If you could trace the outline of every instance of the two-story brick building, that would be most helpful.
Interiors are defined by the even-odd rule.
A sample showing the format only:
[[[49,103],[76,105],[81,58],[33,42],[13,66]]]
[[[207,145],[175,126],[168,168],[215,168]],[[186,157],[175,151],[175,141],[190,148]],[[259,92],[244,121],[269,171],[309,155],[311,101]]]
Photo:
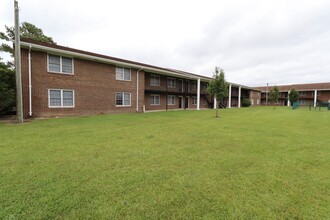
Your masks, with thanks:
[[[28,39],[21,39],[21,48],[22,83],[23,95],[23,107],[24,117],[48,117],[72,115],[85,115],[120,112],[140,112],[154,110],[181,109],[193,109],[210,108],[215,105],[214,99],[207,94],[206,89],[211,78],[195,74],[112,57],[62,46],[38,42]],[[242,98],[257,99],[255,95],[258,91],[246,86],[229,83],[229,97],[226,103],[227,107],[240,107]],[[256,99],[255,106],[260,103]]]

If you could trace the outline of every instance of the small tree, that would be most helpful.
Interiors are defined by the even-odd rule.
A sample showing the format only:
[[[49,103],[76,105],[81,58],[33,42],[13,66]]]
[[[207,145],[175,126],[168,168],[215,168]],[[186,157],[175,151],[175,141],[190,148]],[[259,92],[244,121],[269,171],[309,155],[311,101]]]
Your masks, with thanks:
[[[0,59],[0,115],[3,115],[8,114],[13,112],[15,108],[16,99],[15,92],[15,73],[13,69],[11,68],[10,64],[2,62],[1,57]]]
[[[207,91],[208,93],[216,98],[217,102],[218,103],[222,103],[227,96],[228,98],[228,85],[225,79],[225,74],[222,68],[216,67],[215,69],[215,73],[212,80],[210,82],[208,86]],[[219,117],[218,110],[218,104],[216,107],[216,115],[217,119]]]
[[[279,90],[277,86],[274,86],[273,89],[270,90],[269,95],[269,99],[272,103],[273,101],[274,107],[274,111],[275,109],[275,103],[277,103],[279,98]]]
[[[289,96],[289,100],[291,103],[296,102],[298,101],[299,97],[299,92],[294,89],[293,88],[290,92]]]

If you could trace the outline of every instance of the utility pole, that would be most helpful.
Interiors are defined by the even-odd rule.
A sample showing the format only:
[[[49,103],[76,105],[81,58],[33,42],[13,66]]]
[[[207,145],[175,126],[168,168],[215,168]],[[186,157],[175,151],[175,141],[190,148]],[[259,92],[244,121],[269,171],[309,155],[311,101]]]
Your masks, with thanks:
[[[22,97],[22,91],[21,70],[21,63],[20,42],[20,35],[19,18],[19,14],[18,1],[14,0],[14,10],[15,18],[14,16],[15,24],[15,61],[16,81],[16,114],[18,123],[23,123],[23,107],[22,102],[23,104]]]

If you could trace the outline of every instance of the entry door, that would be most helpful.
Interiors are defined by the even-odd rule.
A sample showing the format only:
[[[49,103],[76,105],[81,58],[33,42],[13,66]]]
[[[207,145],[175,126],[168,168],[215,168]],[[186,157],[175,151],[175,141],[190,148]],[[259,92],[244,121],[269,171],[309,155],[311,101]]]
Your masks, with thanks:
[[[182,107],[182,103],[183,99],[180,95],[179,97],[179,104],[178,102],[179,106],[180,110]]]
[[[189,108],[189,97],[185,97],[185,108]]]

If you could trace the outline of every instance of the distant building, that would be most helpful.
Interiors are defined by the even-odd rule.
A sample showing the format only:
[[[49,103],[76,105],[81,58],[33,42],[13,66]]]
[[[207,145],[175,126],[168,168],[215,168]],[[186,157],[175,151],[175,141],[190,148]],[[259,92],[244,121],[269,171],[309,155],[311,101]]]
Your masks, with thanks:
[[[326,103],[330,102],[330,83],[312,83],[310,84],[298,84],[286,85],[276,86],[279,88],[280,92],[280,97],[277,104],[276,105],[286,106],[290,106],[292,104],[288,101],[288,97],[291,90],[294,89],[299,92],[300,96],[298,101],[299,105],[304,105],[309,106],[311,105],[315,107],[318,103]],[[261,105],[266,105],[267,99],[267,95],[269,92],[273,87],[274,86],[271,86],[267,87],[256,87],[254,88],[261,91]],[[268,101],[268,105],[272,105],[275,103],[269,103]]]

